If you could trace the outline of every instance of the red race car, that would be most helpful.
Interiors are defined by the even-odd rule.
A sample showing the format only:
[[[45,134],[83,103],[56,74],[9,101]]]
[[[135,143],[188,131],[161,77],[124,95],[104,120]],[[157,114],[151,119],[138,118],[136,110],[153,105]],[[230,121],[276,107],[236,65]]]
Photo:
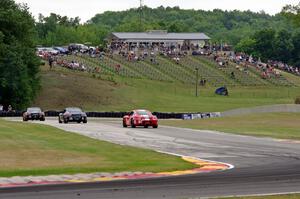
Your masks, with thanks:
[[[153,114],[149,111],[145,110],[134,110],[129,113],[129,114],[124,116],[123,119],[123,127],[132,126],[130,127],[134,128],[137,126],[144,126],[144,128],[149,128],[147,127],[151,126],[154,128],[158,128],[158,120],[156,116],[152,115]]]

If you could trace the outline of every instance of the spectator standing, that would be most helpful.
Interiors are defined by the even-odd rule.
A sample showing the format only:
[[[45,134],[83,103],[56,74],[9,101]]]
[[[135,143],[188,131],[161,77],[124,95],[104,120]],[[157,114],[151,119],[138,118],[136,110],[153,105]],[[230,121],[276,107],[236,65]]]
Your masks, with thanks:
[[[50,56],[48,60],[50,68],[50,71],[52,69],[54,60],[52,56]]]
[[[10,104],[8,107],[8,112],[12,112],[13,110],[12,106]]]
[[[120,64],[116,64],[115,67],[115,72],[118,73],[120,72],[121,66]]]
[[[234,79],[235,79],[235,74],[233,70],[231,73],[231,78]]]

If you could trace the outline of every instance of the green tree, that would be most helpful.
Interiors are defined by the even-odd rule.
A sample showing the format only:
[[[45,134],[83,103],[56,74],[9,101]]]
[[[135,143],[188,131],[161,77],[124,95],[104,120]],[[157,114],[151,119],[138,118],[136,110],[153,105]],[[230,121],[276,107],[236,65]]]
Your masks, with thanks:
[[[248,38],[244,38],[246,39],[242,39],[235,47],[235,50],[238,52],[243,52],[248,54],[251,55],[255,54],[257,56],[258,53],[255,51],[256,41],[254,39]]]
[[[300,66],[300,31],[299,31],[294,34],[292,39],[293,41],[294,48],[292,54],[292,63],[298,66]]]
[[[19,108],[23,108],[33,100],[39,88],[40,83],[38,74],[39,70],[39,61],[35,53],[35,45],[34,41],[36,37],[34,22],[33,18],[29,13],[26,5],[18,5],[12,0],[1,0],[0,3],[0,74],[0,103],[6,105],[10,104],[14,107]]]
[[[300,27],[300,3],[297,5],[286,5],[282,10],[282,14],[288,18],[288,19],[292,20],[295,25],[299,27]]]
[[[261,59],[265,61],[269,59],[276,59],[276,54],[274,50],[275,32],[274,30],[270,29],[267,29],[256,32],[253,37],[253,38],[256,42],[255,43],[255,50],[257,54]]]
[[[36,24],[37,31],[39,36],[39,43],[43,45],[47,45],[51,46],[54,45],[64,45],[71,42],[77,42],[78,36],[76,33],[76,29],[80,26],[80,18],[78,17],[73,18],[69,18],[66,16],[61,16],[51,12],[50,16],[46,17],[40,14],[39,16],[39,20]]]
[[[292,60],[292,56],[294,48],[293,40],[292,38],[292,34],[286,30],[282,30],[278,32],[274,41],[274,48],[276,60],[279,60],[284,62],[287,63],[291,60]]]

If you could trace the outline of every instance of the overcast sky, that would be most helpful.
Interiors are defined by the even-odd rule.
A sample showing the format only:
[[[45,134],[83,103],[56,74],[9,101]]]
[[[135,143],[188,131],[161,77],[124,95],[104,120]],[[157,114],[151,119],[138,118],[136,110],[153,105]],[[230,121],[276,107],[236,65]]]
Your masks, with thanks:
[[[139,7],[139,0],[16,0],[16,2],[21,3],[27,3],[30,8],[30,10],[35,17],[37,17],[39,13],[48,16],[51,12],[70,17],[74,17],[78,16],[83,20],[80,22],[84,22],[91,18],[98,13],[102,13],[105,11],[116,11],[125,10],[130,8]],[[211,10],[217,8],[224,10],[251,10],[257,12],[264,10],[265,12],[273,15],[281,11],[282,7],[287,4],[293,4],[295,5],[299,3],[299,0],[144,0],[144,5],[149,6],[147,7],[169,6],[171,7],[178,6],[185,9],[196,9]]]

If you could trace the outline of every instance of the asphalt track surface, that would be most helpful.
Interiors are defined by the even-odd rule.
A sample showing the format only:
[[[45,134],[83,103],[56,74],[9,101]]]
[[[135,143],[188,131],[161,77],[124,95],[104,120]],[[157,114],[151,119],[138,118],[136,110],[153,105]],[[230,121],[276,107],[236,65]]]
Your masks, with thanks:
[[[94,199],[104,198],[107,199],[117,198],[132,199],[180,198],[184,199],[191,198],[206,198],[224,196],[264,194],[292,193],[300,192],[300,143],[296,142],[266,138],[258,138],[247,136],[241,136],[209,131],[202,131],[161,126],[157,129],[148,128],[150,129],[138,128],[134,129],[121,127],[121,122],[107,119],[90,120],[88,124],[60,124],[54,119],[48,119],[45,123],[59,128],[91,137],[120,144],[146,148],[171,153],[190,156],[233,164],[236,168],[225,171],[192,175],[136,180],[129,180],[95,183],[90,183],[59,185],[40,186],[25,188],[13,188],[0,190],[0,198],[7,199]]]

